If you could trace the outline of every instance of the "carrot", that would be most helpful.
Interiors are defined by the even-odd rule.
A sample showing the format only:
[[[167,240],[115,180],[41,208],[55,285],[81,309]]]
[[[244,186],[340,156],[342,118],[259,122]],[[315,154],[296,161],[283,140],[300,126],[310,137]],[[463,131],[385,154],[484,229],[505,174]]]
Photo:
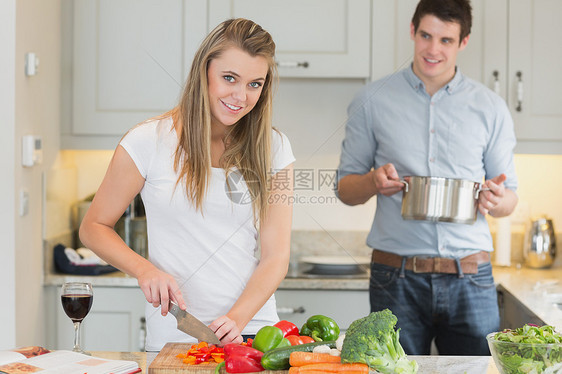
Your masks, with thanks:
[[[343,364],[339,367],[338,372],[339,373],[352,374],[368,374],[369,372],[369,366],[365,364],[359,363],[352,363],[348,364]]]
[[[369,367],[365,364],[355,363],[351,364],[331,363],[320,363],[318,364],[313,364],[301,366],[297,374],[329,373],[356,374],[369,374]]]
[[[290,367],[289,370],[288,374],[300,374],[299,371],[299,367]]]
[[[329,354],[325,353],[318,353],[308,352],[296,351],[290,353],[290,366],[294,366],[301,367],[305,365],[315,364],[330,363],[341,363],[341,360],[339,356],[333,356]]]
[[[338,363],[318,363],[316,364],[312,364],[306,365],[299,367],[299,374],[308,374],[320,372],[327,373],[338,373],[338,368],[344,364]]]

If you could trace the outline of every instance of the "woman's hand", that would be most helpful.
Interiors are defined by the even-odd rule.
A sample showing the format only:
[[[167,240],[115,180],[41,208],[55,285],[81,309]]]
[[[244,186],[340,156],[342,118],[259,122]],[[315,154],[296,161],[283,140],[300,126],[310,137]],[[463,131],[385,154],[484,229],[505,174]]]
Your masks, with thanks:
[[[223,346],[230,343],[234,343],[239,344],[243,342],[240,330],[237,325],[235,321],[225,315],[220,317],[211,323],[209,326],[215,333],[221,342],[222,347]]]
[[[164,317],[168,313],[170,300],[174,301],[183,310],[187,309],[179,287],[176,281],[171,275],[164,272],[155,267],[155,266],[151,264],[146,271],[140,273],[137,277],[138,283],[145,296],[147,301],[155,307],[161,306],[161,313]]]

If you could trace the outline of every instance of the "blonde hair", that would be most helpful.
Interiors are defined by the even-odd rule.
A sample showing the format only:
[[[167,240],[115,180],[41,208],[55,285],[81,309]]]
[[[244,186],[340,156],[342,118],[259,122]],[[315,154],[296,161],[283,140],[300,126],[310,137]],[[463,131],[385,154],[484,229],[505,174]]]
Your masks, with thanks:
[[[211,113],[208,94],[207,71],[211,60],[220,56],[222,52],[231,47],[237,47],[252,56],[263,56],[268,62],[268,72],[258,101],[253,109],[230,128],[225,140],[225,150],[220,160],[221,167],[225,169],[228,177],[231,168],[236,167],[243,177],[248,187],[252,202],[255,219],[259,218],[263,220],[267,209],[268,183],[271,166],[271,151],[273,80],[278,78],[274,57],[275,53],[275,45],[270,34],[257,24],[247,19],[237,18],[222,22],[205,38],[195,55],[183,94],[179,104],[171,113],[175,124],[178,120],[181,125],[181,131],[174,161],[174,169],[179,174],[177,184],[184,182],[188,199],[194,203],[195,207],[203,212],[203,201],[209,185],[211,162],[210,140],[211,136]]]

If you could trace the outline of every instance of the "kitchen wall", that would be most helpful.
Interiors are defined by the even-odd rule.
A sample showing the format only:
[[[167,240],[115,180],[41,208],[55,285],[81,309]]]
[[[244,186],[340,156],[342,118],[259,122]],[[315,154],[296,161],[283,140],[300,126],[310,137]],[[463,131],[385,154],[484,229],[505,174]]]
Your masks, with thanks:
[[[0,137],[0,168],[3,177],[9,183],[0,183],[0,239],[2,246],[0,253],[0,290],[3,305],[0,309],[0,350],[15,346],[16,337],[15,320],[15,299],[16,295],[15,288],[15,237],[14,233],[15,219],[15,208],[14,204],[15,196],[14,183],[10,182],[14,179],[15,151],[14,147],[15,117],[15,106],[14,102],[15,82],[14,72],[15,68],[15,0],[0,1],[0,49],[4,55],[0,60],[0,114],[2,118],[2,137]]]
[[[59,150],[60,125],[60,1],[24,0],[2,0],[0,7],[0,44],[3,56],[0,69],[2,75],[9,74],[10,78],[1,77],[2,85],[0,92],[0,111],[3,123],[3,134],[0,146],[3,183],[0,189],[2,214],[0,218],[2,249],[0,253],[1,292],[3,306],[0,310],[0,349],[46,343],[45,326],[48,321],[44,316],[42,256],[43,189],[42,184],[43,171],[50,169]],[[42,137],[43,163],[27,169],[21,166],[21,140],[23,135],[34,135]],[[35,52],[40,60],[38,75],[27,77],[24,73],[24,57],[27,52]],[[28,194],[29,210],[24,215],[19,214],[20,195],[22,191]],[[8,199],[11,206],[5,206],[4,199]]]

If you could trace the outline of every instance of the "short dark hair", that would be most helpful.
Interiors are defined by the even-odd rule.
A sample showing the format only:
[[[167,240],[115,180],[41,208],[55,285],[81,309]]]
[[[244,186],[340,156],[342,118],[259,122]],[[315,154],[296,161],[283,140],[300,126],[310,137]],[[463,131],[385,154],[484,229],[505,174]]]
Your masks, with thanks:
[[[459,42],[471,33],[472,19],[472,8],[469,0],[420,0],[413,15],[412,22],[414,26],[414,31],[417,32],[421,18],[427,15],[432,15],[444,22],[456,22],[460,24],[460,38]]]

